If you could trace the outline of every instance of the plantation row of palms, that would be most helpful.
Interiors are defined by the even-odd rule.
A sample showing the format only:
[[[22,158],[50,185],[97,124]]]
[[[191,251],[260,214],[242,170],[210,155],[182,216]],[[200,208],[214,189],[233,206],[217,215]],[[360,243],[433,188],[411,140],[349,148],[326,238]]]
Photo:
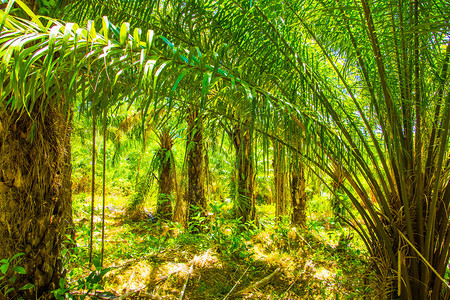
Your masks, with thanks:
[[[332,189],[345,193],[358,213],[349,215],[347,223],[359,233],[387,287],[388,297],[408,299],[448,299],[450,295],[445,275],[449,258],[450,233],[448,212],[450,203],[449,150],[450,100],[448,70],[450,47],[448,27],[450,8],[444,1],[326,1],[309,0],[280,2],[276,1],[207,0],[177,1],[75,1],[64,7],[63,21],[36,16],[23,2],[8,1],[1,13],[0,54],[2,60],[0,74],[2,80],[0,124],[1,140],[0,225],[0,255],[7,257],[23,251],[27,273],[18,280],[17,286],[32,282],[37,286],[31,292],[41,296],[53,289],[62,274],[58,254],[71,217],[70,162],[70,122],[74,108],[90,114],[93,120],[102,119],[119,107],[132,107],[139,111],[143,129],[148,121],[157,117],[162,125],[178,111],[188,124],[188,200],[196,207],[206,207],[202,181],[202,128],[212,119],[223,127],[235,147],[238,163],[236,216],[244,222],[255,220],[254,169],[252,161],[256,135],[263,137],[263,152],[268,153],[271,140],[278,152],[288,151],[292,156],[294,212],[301,220],[304,203],[304,167],[312,168],[333,179]],[[168,168],[162,164],[160,193],[165,195],[171,184]],[[161,157],[170,149],[170,132],[161,131]]]

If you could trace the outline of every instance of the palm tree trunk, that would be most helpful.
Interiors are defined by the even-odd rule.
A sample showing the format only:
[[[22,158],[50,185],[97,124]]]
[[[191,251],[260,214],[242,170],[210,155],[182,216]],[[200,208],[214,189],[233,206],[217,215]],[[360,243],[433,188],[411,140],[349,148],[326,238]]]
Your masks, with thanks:
[[[282,216],[286,215],[286,199],[285,194],[286,178],[284,174],[286,169],[285,162],[284,150],[281,144],[274,140],[273,142],[274,154],[273,159],[274,181],[275,202],[276,206],[276,217],[277,221],[281,220]]]
[[[235,212],[236,218],[240,218],[242,223],[256,220],[256,199],[254,193],[254,180],[255,176],[254,171],[252,152],[250,133],[248,129],[243,129],[238,125],[233,128],[231,135],[232,142],[235,148],[236,155],[237,179],[237,201],[235,204]]]
[[[30,118],[29,114],[6,111],[0,112],[0,258],[10,257],[17,253],[24,253],[23,260],[19,263],[26,269],[26,274],[18,277],[15,283],[16,290],[28,283],[34,284],[36,288],[21,292],[20,296],[26,299],[32,299],[47,295],[59,286],[59,280],[63,275],[62,265],[59,254],[71,221],[71,173],[70,150],[70,119],[61,114],[61,110],[49,104],[45,115],[32,112]]]
[[[172,150],[173,142],[172,138],[170,134],[170,129],[164,128],[159,136],[160,144],[160,149],[158,154],[159,166],[159,181],[158,179],[159,191],[157,205],[157,216],[162,220],[166,221],[171,220],[172,216],[172,201],[174,185],[174,164]]]
[[[336,222],[340,222],[341,221],[340,217],[343,217],[345,212],[341,197],[342,193],[341,188],[345,180],[345,177],[342,168],[337,165],[335,165],[334,170],[334,174],[335,178],[332,183],[331,185],[333,190],[332,191],[333,196],[332,194],[331,204],[334,217],[334,218]]]
[[[304,167],[302,162],[298,161],[293,163],[292,171],[291,176],[291,189],[292,211],[292,224],[299,226],[305,226],[306,222],[306,203],[307,199],[306,188],[306,182],[304,174]]]
[[[187,141],[187,157],[188,179],[187,197],[188,213],[187,221],[189,230],[193,232],[201,232],[202,230],[203,224],[206,219],[207,205],[205,194],[204,179],[204,158],[202,120],[198,110],[192,110],[187,119],[188,124]]]

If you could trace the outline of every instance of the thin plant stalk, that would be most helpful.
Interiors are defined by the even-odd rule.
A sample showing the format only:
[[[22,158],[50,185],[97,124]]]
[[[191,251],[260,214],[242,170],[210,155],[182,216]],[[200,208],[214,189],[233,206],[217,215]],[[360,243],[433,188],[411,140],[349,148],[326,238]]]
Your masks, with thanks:
[[[103,268],[104,257],[105,227],[105,214],[106,192],[106,134],[107,126],[106,120],[107,114],[107,110],[105,107],[104,111],[103,120],[103,160],[102,193],[102,202],[103,200],[102,207],[102,228],[101,261],[101,267]]]
[[[95,199],[94,201],[95,193],[95,171],[96,157],[95,155],[96,151],[95,147],[96,141],[96,120],[95,107],[93,103],[92,108],[92,121],[93,119],[92,126],[92,168],[91,191],[91,209],[90,232],[89,255],[89,264],[90,266],[92,262],[93,242],[94,220],[94,209]]]

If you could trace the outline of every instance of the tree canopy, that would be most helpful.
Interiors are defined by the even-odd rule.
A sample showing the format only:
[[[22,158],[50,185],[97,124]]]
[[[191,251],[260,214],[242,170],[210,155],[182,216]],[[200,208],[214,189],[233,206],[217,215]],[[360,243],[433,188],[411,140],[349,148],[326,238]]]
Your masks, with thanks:
[[[444,1],[258,1],[229,0],[213,1],[200,0],[178,1],[75,1],[66,7],[65,22],[37,16],[20,1],[9,1],[6,9],[1,11],[0,55],[2,59],[0,77],[3,81],[1,93],[2,109],[30,115],[35,111],[45,114],[49,106],[59,102],[64,104],[64,111],[69,110],[78,96],[86,109],[103,109],[135,105],[141,113],[144,123],[151,110],[163,107],[168,115],[178,106],[194,105],[225,122],[236,122],[251,131],[276,140],[300,156],[307,166],[317,168],[338,182],[334,169],[338,164],[348,184],[341,187],[359,214],[349,216],[348,224],[358,231],[372,256],[390,267],[389,276],[399,277],[398,294],[410,299],[415,297],[425,299],[430,291],[433,299],[442,297],[441,290],[449,285],[443,280],[449,257],[450,236],[448,211],[450,207],[449,152],[450,101],[448,67],[450,55],[449,24],[450,6]],[[21,19],[8,14],[15,2],[24,10],[29,19]]]

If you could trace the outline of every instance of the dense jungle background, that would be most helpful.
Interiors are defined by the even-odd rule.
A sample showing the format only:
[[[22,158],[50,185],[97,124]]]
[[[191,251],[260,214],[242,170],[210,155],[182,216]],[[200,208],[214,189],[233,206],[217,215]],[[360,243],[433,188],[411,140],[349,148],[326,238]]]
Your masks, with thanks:
[[[450,150],[449,146],[450,120],[450,6],[447,0],[420,1],[416,0],[301,0],[297,1],[199,0],[72,0],[4,0],[0,1],[0,259],[0,300],[12,299],[450,299]]]

